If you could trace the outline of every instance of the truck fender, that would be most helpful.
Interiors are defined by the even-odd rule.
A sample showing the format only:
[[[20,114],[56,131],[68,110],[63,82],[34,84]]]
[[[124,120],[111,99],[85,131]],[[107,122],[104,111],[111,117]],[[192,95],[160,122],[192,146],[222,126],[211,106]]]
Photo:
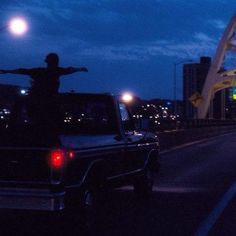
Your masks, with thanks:
[[[106,180],[107,176],[107,169],[106,164],[104,160],[96,160],[91,163],[86,171],[82,180],[82,184],[84,185],[88,185],[92,187],[98,187],[103,184]]]

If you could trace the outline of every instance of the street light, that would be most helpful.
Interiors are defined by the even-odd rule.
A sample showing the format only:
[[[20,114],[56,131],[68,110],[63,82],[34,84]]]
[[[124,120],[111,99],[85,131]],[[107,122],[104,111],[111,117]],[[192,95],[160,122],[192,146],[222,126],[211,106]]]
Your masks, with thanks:
[[[174,78],[173,81],[173,92],[174,108],[174,114],[176,114],[177,110],[177,105],[176,90],[176,76],[177,66],[181,64],[189,62],[193,62],[193,60],[189,59],[184,59],[186,60],[182,60],[174,63],[173,66],[174,64],[173,71],[174,69],[173,74]]]
[[[132,94],[127,92],[128,93],[124,93],[122,96],[122,100],[126,103],[130,103],[133,99],[133,95]]]

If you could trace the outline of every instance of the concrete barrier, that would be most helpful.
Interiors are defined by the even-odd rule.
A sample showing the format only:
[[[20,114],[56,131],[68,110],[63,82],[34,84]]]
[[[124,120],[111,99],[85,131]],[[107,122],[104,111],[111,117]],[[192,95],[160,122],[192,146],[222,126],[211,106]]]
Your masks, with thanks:
[[[161,150],[166,150],[176,146],[195,141],[216,136],[219,135],[236,131],[236,125],[229,125],[225,126],[219,126],[201,127],[185,129],[177,130],[170,131],[160,132],[157,133],[160,140],[160,144]]]

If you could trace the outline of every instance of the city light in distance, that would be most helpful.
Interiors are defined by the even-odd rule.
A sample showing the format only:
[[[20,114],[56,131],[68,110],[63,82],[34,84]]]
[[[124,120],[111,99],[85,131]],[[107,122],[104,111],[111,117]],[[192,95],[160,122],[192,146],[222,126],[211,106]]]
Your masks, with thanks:
[[[28,29],[28,25],[26,21],[22,18],[14,18],[9,22],[9,26],[8,26],[11,33],[13,33],[15,35],[20,36],[24,34]]]

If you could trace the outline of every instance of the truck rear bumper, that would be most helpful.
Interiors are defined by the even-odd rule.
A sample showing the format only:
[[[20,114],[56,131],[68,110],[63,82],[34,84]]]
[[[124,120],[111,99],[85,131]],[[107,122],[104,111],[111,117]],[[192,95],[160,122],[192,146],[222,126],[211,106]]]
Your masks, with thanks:
[[[36,210],[53,211],[62,210],[64,207],[65,192],[53,193],[49,190],[45,189],[33,189],[7,188],[3,188],[5,189],[0,188],[0,209],[17,209],[32,210]]]

